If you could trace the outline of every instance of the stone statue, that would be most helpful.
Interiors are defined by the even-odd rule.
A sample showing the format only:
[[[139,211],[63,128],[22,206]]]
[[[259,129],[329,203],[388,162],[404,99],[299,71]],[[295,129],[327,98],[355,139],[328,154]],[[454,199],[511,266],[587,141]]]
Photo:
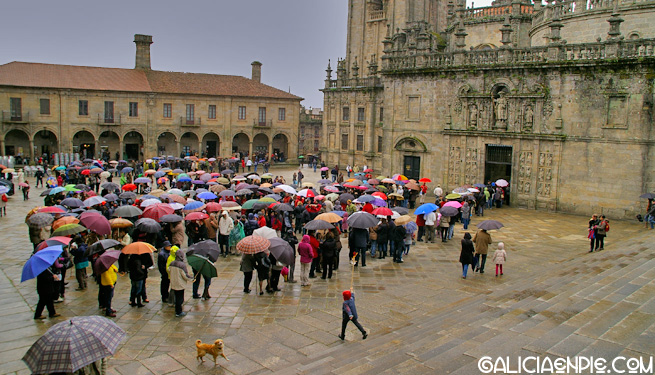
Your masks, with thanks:
[[[495,105],[496,127],[505,128],[507,124],[507,117],[508,113],[507,104],[507,100],[505,97],[506,93],[501,91],[498,98],[495,101]]]
[[[478,117],[478,109],[476,105],[475,104],[471,104],[469,108],[470,111],[469,116],[469,128],[472,129],[477,129]]]
[[[528,132],[532,132],[533,128],[534,113],[531,105],[527,104],[524,114],[524,131]]]

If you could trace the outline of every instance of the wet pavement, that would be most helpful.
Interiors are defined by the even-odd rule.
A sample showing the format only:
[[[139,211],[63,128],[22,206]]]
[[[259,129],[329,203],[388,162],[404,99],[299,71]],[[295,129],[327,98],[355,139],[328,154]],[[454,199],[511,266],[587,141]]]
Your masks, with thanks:
[[[151,270],[147,282],[149,302],[143,309],[128,306],[130,282],[127,276],[119,277],[113,304],[118,316],[113,320],[127,332],[127,337],[108,363],[109,374],[243,374],[294,373],[321,374],[438,373],[479,374],[478,360],[485,356],[513,358],[530,355],[553,358],[579,355],[612,358],[618,356],[651,358],[655,352],[655,250],[653,233],[639,223],[614,221],[603,252],[589,254],[586,236],[587,217],[505,208],[487,211],[483,218],[473,216],[472,225],[483,219],[497,219],[506,225],[502,230],[492,232],[491,254],[499,241],[505,241],[508,257],[503,276],[495,277],[492,261],[488,260],[485,274],[471,273],[463,281],[459,257],[462,228],[458,223],[453,241],[414,245],[402,265],[387,259],[367,259],[367,267],[350,268],[345,239],[339,268],[331,280],[313,279],[310,288],[281,282],[281,293],[258,295],[244,293],[238,255],[217,261],[218,278],[212,280],[210,301],[191,299],[190,289],[185,292],[185,317],[176,319],[173,308],[160,301],[158,270]],[[34,279],[20,284],[21,268],[32,251],[24,218],[29,209],[41,203],[40,189],[32,189],[32,198],[25,203],[17,194],[8,203],[9,216],[0,218],[0,239],[5,245],[0,264],[0,373],[30,373],[21,359],[31,344],[52,325],[72,316],[97,314],[97,286],[90,282],[87,291],[76,291],[77,283],[69,271],[65,302],[55,305],[60,318],[37,321],[32,319],[37,299]],[[341,321],[341,292],[349,287],[353,278],[360,321],[370,335],[365,341],[351,324],[343,342],[338,337]],[[219,357],[215,368],[210,355],[202,365],[196,359],[195,339],[211,342],[218,338],[224,339],[228,361]],[[304,168],[305,182],[316,182],[320,176]],[[292,170],[271,170],[275,174],[283,173],[290,183]]]

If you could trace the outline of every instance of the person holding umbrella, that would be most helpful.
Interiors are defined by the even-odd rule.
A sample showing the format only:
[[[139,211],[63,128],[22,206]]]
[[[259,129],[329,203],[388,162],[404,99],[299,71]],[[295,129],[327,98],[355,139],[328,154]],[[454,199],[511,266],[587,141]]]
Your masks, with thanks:
[[[166,264],[171,251],[171,245],[170,241],[164,241],[163,246],[158,253],[157,258],[157,264],[161,277],[160,287],[160,291],[162,299],[162,302],[167,302],[169,297],[169,293],[170,281],[168,273],[166,269]]]
[[[475,244],[476,253],[475,258],[475,262],[477,265],[476,272],[484,273],[484,269],[486,261],[488,250],[488,245],[492,243],[492,239],[488,232],[484,229],[480,229],[472,239]]]
[[[175,260],[169,264],[169,272],[171,288],[175,295],[175,309],[176,317],[182,317],[186,315],[186,312],[182,311],[182,305],[184,301],[184,292],[187,287],[188,281],[193,280],[193,276],[189,274],[184,251],[175,251]]]
[[[111,305],[113,298],[115,285],[117,281],[117,273],[118,269],[113,263],[108,269],[100,274],[100,278],[99,295],[98,297],[101,309],[105,309],[105,316],[110,317],[116,317],[116,311],[112,309]]]
[[[146,268],[142,261],[140,254],[130,254],[127,263],[131,284],[130,300],[129,305],[133,307],[136,306],[140,308],[145,306],[141,303],[142,301],[143,289],[147,273]]]
[[[331,231],[326,234],[326,240],[320,245],[320,249],[322,256],[322,266],[323,270],[321,279],[332,278],[333,270],[335,263],[334,259],[337,254],[337,246],[334,234]]]
[[[46,307],[50,318],[60,317],[62,314],[56,313],[54,305],[54,298],[55,296],[54,289],[58,286],[57,283],[60,279],[58,275],[53,272],[49,266],[45,271],[41,272],[37,277],[37,292],[39,299],[35,310],[34,319],[41,320],[45,319],[45,316],[41,314]]]

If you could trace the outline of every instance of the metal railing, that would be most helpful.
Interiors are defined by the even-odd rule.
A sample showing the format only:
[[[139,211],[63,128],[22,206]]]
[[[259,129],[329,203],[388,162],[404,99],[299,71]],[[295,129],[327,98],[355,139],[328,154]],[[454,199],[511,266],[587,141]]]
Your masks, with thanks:
[[[257,120],[253,120],[253,126],[258,127],[272,127],[273,125],[273,121],[271,120],[261,121]]]
[[[120,113],[119,114],[115,116],[113,115],[109,116],[108,114],[102,113],[98,113],[97,118],[97,124],[100,125],[121,125],[122,123],[122,117]]]
[[[29,111],[27,111],[19,113],[15,113],[13,114],[9,111],[2,111],[2,121],[5,122],[15,122],[24,123],[29,122]]]
[[[201,124],[201,119],[200,117],[196,118],[195,117],[191,118],[187,118],[186,116],[181,116],[180,119],[180,125],[183,126],[200,126]]]

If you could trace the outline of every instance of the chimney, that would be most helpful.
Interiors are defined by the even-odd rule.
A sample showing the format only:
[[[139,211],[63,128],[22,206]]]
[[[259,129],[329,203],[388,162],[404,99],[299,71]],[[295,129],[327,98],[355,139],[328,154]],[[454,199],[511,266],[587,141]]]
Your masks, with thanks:
[[[135,34],[134,38],[134,42],[136,45],[136,56],[135,69],[151,70],[150,55],[150,44],[152,44],[152,36],[149,35]]]
[[[251,80],[258,82],[256,83],[261,83],[261,69],[262,63],[258,61],[254,61],[251,63],[252,69],[252,75]]]

